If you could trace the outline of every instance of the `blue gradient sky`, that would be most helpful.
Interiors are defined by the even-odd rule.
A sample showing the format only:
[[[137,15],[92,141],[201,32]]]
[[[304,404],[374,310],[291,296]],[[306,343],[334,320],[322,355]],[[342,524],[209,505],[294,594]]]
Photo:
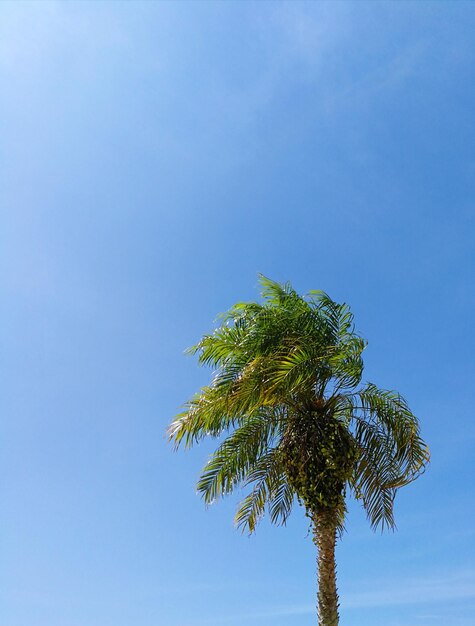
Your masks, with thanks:
[[[232,526],[235,498],[205,510],[193,486],[211,446],[175,455],[165,442],[164,427],[180,406],[210,376],[182,351],[213,326],[214,317],[238,300],[257,298],[257,272],[292,282],[298,290],[321,289],[353,306],[358,329],[367,340],[366,379],[401,391],[419,416],[434,459],[425,476],[398,496],[396,534],[372,534],[359,507],[353,505],[338,555],[342,626],[475,626],[474,406],[475,16],[474,3],[302,3],[4,2],[0,4],[1,311],[2,351],[0,622],[6,626],[262,626],[302,626],[315,623],[315,554],[304,515],[298,509],[285,530],[263,522],[254,538],[242,537]]]

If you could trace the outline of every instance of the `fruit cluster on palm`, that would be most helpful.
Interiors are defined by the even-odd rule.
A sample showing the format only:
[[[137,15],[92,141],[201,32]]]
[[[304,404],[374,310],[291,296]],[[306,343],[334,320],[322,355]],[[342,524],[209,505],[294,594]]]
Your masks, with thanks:
[[[239,526],[252,532],[267,509],[273,522],[284,524],[296,500],[303,506],[312,523],[318,551],[318,613],[320,626],[337,626],[339,618],[335,571],[335,543],[344,522],[346,496],[350,493],[361,502],[373,527],[394,527],[393,506],[396,490],[414,480],[423,470],[428,460],[428,450],[420,436],[418,422],[399,393],[379,389],[372,383],[362,385],[364,340],[355,333],[352,314],[347,304],[337,304],[321,291],[312,291],[305,297],[298,295],[289,284],[282,285],[261,276],[263,303],[240,303],[231,308],[215,331],[205,337],[190,351],[198,354],[199,362],[216,370],[212,383],[202,388],[169,426],[169,435],[176,445],[192,446],[206,436],[218,438],[220,443],[202,473],[197,487],[207,504],[243,485],[249,486],[249,493],[240,504],[235,519]]]

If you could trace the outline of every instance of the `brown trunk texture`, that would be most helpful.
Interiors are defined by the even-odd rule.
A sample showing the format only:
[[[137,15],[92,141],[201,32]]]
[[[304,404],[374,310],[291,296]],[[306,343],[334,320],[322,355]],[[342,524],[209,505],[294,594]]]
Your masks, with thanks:
[[[332,511],[324,511],[314,515],[314,537],[318,552],[317,562],[318,576],[318,589],[317,600],[318,626],[338,626],[339,622],[338,606],[339,608],[336,580],[335,548],[336,544],[336,517]]]

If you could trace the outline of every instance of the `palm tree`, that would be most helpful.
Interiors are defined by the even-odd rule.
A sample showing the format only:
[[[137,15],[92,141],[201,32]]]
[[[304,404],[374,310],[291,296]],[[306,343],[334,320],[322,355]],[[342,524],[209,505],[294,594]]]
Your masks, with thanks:
[[[344,524],[346,495],[350,493],[362,503],[372,527],[394,528],[393,505],[397,489],[413,481],[423,470],[429,459],[428,449],[419,435],[419,423],[399,393],[380,389],[371,383],[361,385],[363,369],[362,353],[367,343],[355,333],[352,314],[347,304],[337,304],[322,291],[312,291],[305,297],[299,296],[289,284],[282,285],[261,276],[263,303],[238,303],[223,316],[220,326],[189,350],[199,355],[199,363],[217,369],[213,381],[198,392],[169,426],[169,438],[177,445],[191,446],[207,436],[218,438],[220,443],[200,476],[198,488],[207,504],[231,492],[239,485],[249,485],[250,492],[239,505],[235,519],[237,525],[252,533],[267,508],[273,523],[285,523],[295,501],[302,505],[311,521],[318,557],[318,626],[337,626],[339,622],[335,567],[335,545]]]

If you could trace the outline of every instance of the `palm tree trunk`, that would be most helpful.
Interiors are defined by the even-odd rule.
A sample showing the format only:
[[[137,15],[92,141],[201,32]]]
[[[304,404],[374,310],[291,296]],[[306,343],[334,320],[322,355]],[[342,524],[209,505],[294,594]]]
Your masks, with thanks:
[[[339,622],[338,605],[339,607],[336,583],[336,571],[335,556],[336,534],[336,517],[333,511],[329,510],[324,510],[313,516],[314,526],[314,540],[318,550],[317,564],[318,574],[318,589],[317,600],[318,626],[338,626]]]

